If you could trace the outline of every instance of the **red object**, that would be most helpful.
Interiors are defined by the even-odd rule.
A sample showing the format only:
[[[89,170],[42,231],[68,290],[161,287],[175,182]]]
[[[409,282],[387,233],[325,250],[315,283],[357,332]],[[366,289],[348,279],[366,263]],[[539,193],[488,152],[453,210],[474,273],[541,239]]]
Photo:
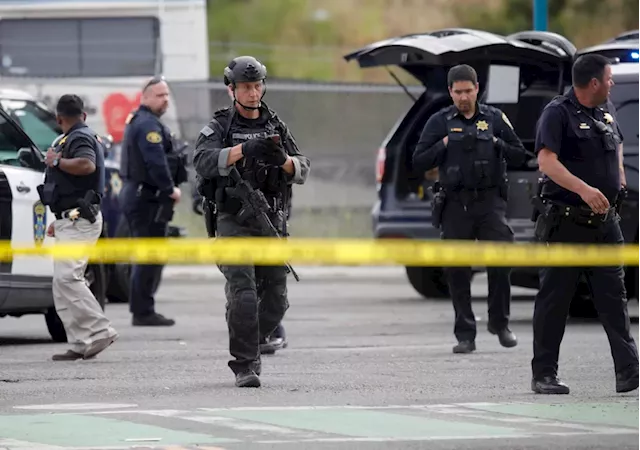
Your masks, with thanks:
[[[138,93],[134,99],[131,99],[121,92],[116,92],[107,96],[103,102],[102,109],[103,119],[108,133],[112,136],[115,143],[119,143],[123,140],[126,118],[131,112],[138,107],[140,103],[141,93]]]

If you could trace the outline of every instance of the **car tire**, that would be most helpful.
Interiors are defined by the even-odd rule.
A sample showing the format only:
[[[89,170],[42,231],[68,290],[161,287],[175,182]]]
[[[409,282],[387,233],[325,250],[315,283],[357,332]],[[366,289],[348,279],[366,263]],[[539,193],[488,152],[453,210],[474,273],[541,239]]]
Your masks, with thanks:
[[[434,267],[416,267],[408,266],[406,269],[407,276],[412,287],[420,294],[427,299],[440,299],[449,298],[450,294],[443,268]]]
[[[130,274],[131,266],[129,263],[115,263],[110,267],[108,293],[109,302],[114,303],[129,303]],[[128,223],[122,218],[119,222],[115,234],[115,238],[119,239],[124,238],[130,238],[130,233]]]
[[[104,264],[89,264],[85,272],[85,276],[90,285],[90,289],[98,302],[102,310],[104,311],[107,298],[106,293],[106,274]],[[56,311],[55,307],[51,307],[45,314],[45,321],[51,337],[55,342],[67,342],[67,335],[63,324]]]

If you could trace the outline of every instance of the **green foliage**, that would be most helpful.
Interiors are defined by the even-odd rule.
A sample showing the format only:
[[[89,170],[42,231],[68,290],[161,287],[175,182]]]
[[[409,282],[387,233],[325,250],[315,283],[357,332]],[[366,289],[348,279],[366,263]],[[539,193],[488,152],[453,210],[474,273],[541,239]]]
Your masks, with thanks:
[[[533,19],[533,0],[504,0],[499,9],[493,10],[480,5],[466,5],[462,3],[453,5],[455,17],[460,21],[460,25],[464,27],[480,29],[503,35],[507,35],[524,30],[532,29]],[[568,4],[567,0],[550,0],[549,5],[549,30],[560,34],[564,34],[563,22],[560,16]]]
[[[333,55],[326,50],[319,49],[320,46],[333,46],[339,43],[340,39],[336,22],[331,21],[315,20],[306,0],[255,1],[251,0],[214,0],[209,2],[208,20],[210,47],[211,73],[214,78],[220,77],[228,61],[237,56],[247,54],[257,57],[267,66],[269,75],[274,77],[330,79],[333,73],[331,61]]]

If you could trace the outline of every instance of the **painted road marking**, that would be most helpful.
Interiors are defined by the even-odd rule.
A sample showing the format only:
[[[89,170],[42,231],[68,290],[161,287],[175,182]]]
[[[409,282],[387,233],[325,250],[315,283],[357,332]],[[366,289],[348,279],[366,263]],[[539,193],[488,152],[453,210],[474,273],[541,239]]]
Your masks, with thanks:
[[[94,448],[121,450],[143,447],[147,449],[182,450],[187,446],[200,449],[208,445],[219,450],[215,445],[236,444],[348,443],[493,439],[522,439],[595,435],[638,435],[638,399],[623,399],[612,403],[564,403],[554,404],[532,403],[465,403],[421,405],[254,407],[222,408],[200,408],[196,410],[160,409],[109,409],[118,404],[101,404],[93,411],[85,409],[88,404],[45,405],[53,412],[33,414],[24,412],[14,415],[0,416],[0,447],[19,450],[38,448],[42,450],[76,450]],[[14,408],[23,411],[46,409],[41,404]]]
[[[133,408],[139,406],[135,404],[101,403],[70,403],[64,404],[53,404],[31,405],[14,406],[14,409],[31,410],[56,410],[85,411],[100,409],[114,409]]]
[[[17,440],[42,444],[66,447],[113,446],[122,446],[126,439],[133,439],[161,437],[162,445],[201,444],[215,444],[235,441],[228,439],[215,437],[207,434],[171,430],[155,426],[140,424],[108,418],[77,414],[72,416],[63,414],[39,414],[25,415],[0,416],[0,436]]]

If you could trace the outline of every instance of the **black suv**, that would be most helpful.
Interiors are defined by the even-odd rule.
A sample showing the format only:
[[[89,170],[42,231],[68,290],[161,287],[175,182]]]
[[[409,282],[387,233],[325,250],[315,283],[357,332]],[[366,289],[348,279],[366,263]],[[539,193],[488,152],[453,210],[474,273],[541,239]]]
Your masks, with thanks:
[[[638,32],[626,33],[604,44],[579,51],[564,37],[551,32],[523,31],[506,37],[483,31],[467,29],[447,29],[428,33],[403,36],[371,44],[345,56],[346,61],[356,59],[362,68],[395,65],[407,71],[424,85],[425,90],[389,133],[378,152],[376,174],[378,198],[372,210],[374,238],[439,239],[439,231],[431,225],[431,210],[428,189],[436,179],[436,170],[420,175],[411,172],[412,155],[424,125],[432,114],[451,103],[446,80],[447,70],[461,62],[472,65],[478,73],[480,88],[479,101],[496,106],[506,113],[527,150],[533,151],[536,122],[545,105],[554,97],[566,91],[571,86],[571,66],[576,57],[585,53],[599,53],[619,61],[613,67],[615,85],[610,93],[624,136],[625,163],[629,194],[621,212],[623,233],[627,242],[638,242]],[[531,198],[536,192],[540,174],[535,157],[531,156],[523,165],[508,167],[510,189],[507,216],[517,241],[531,241],[533,237],[532,207]],[[428,298],[441,298],[449,296],[442,269],[433,267],[407,267],[408,280],[418,292]],[[592,315],[593,311],[586,283],[581,283],[572,305],[572,315]],[[513,269],[512,282],[515,286],[538,288],[538,273],[535,267]],[[627,269],[629,297],[638,297],[638,266]]]

